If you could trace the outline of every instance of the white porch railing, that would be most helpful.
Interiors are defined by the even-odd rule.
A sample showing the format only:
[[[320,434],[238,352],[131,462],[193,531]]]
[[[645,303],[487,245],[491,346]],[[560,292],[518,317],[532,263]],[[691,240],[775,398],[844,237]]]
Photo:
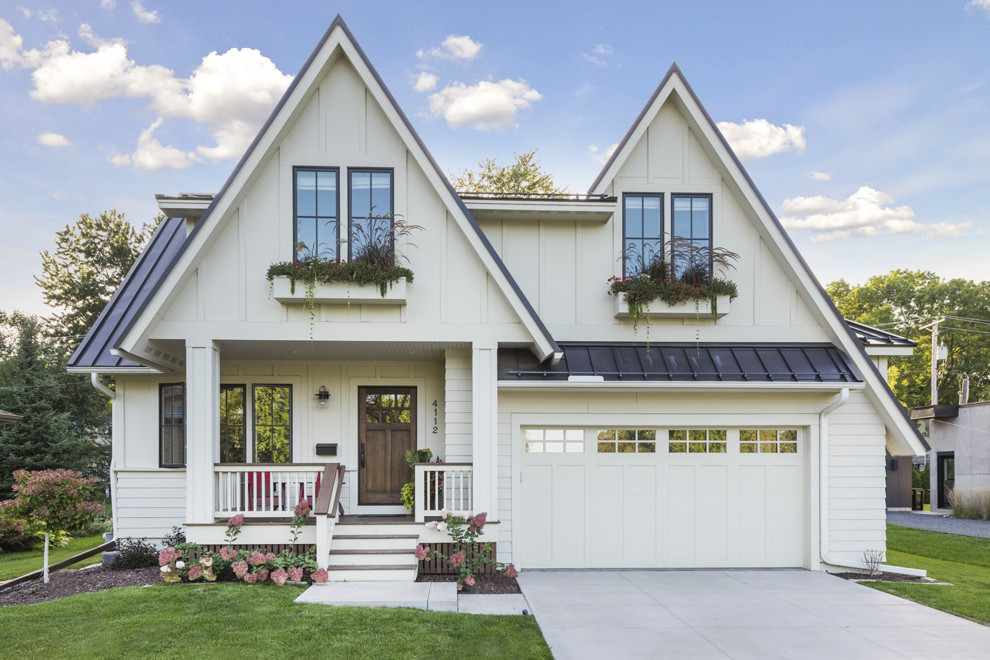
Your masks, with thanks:
[[[473,465],[468,463],[420,463],[415,465],[415,520],[422,523],[429,517],[440,517],[445,510],[458,515],[465,515],[473,513]]]
[[[215,517],[222,518],[240,514],[246,517],[262,517],[291,518],[297,505],[302,498],[308,498],[312,507],[319,493],[325,465],[317,463],[301,464],[214,464],[215,500],[216,504]]]

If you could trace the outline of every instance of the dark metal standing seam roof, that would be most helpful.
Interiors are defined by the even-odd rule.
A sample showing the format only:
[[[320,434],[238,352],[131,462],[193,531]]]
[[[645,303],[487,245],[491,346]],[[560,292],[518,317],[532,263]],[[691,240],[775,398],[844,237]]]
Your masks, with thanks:
[[[664,343],[647,345],[643,343],[561,343],[565,356],[556,366],[547,361],[540,363],[528,349],[500,349],[498,357],[498,377],[500,381],[566,381],[571,376],[598,376],[609,382],[660,382],[669,381],[694,382],[808,383],[848,383],[861,382],[861,377],[843,352],[831,344],[758,344]]]
[[[918,345],[916,341],[870,326],[847,319],[844,320],[857,338],[867,347],[878,346],[907,347],[914,347]]]
[[[142,366],[131,361],[112,355],[109,350],[114,348],[131,321],[139,312],[159,283],[168,273],[181,252],[186,235],[184,218],[170,218],[163,221],[149,243],[142,252],[113,296],[70,360],[68,366],[102,368],[135,367]]]

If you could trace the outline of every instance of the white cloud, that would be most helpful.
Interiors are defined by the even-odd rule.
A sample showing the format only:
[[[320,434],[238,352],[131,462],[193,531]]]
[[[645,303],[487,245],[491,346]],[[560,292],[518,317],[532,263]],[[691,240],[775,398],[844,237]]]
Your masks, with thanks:
[[[417,52],[417,57],[424,59],[431,57],[444,59],[461,60],[471,60],[475,58],[483,47],[483,45],[475,41],[468,36],[464,35],[449,35],[442,43],[440,47],[433,48],[428,51],[421,50]]]
[[[161,20],[157,10],[148,10],[145,8],[140,0],[134,0],[131,4],[132,11],[136,18],[141,22],[147,24],[159,23]]]
[[[116,6],[116,0],[101,0],[100,4],[100,8],[107,9],[114,9]]]
[[[48,42],[42,50],[24,50],[22,39],[5,20],[0,19],[0,65],[7,69],[16,65],[35,69],[32,74],[34,88],[30,94],[33,99],[47,103],[90,105],[111,98],[149,99],[149,109],[162,118],[184,118],[210,125],[216,144],[196,147],[195,152],[204,157],[217,160],[240,156],[291,81],[291,76],[281,73],[272,61],[254,49],[231,49],[221,55],[214,51],[206,56],[188,79],[178,78],[172,70],[159,65],[140,65],[128,57],[127,46],[122,39],[101,39],[87,23],[80,26],[78,35],[94,49],[88,52],[73,50],[65,39]],[[110,161],[118,165],[130,163],[148,169],[174,167],[182,161],[177,154],[189,155],[185,151],[163,147],[147,130],[139,140],[138,149],[133,156],[113,156]]]
[[[990,15],[990,0],[972,0],[965,6],[968,8],[974,8],[981,9],[987,12],[988,15]]]
[[[613,49],[611,45],[605,44],[596,44],[589,52],[581,54],[585,60],[602,68],[607,66],[606,58],[612,55]]]
[[[533,102],[541,100],[542,96],[525,81],[507,79],[497,82],[483,81],[471,86],[460,83],[455,83],[430,96],[430,110],[434,116],[442,116],[452,128],[459,128],[465,126],[484,131],[508,128],[516,125],[516,114],[518,110],[528,108]]]
[[[58,15],[57,10],[52,9],[45,11],[38,11],[38,17],[41,21],[46,22],[56,22]]]
[[[810,178],[817,181],[831,181],[831,175],[827,173],[815,171],[811,171],[810,174]]]
[[[741,124],[729,122],[719,122],[718,127],[738,157],[743,160],[761,158],[787,151],[804,152],[806,144],[804,136],[805,127],[787,124],[777,126],[764,119],[746,120]]]
[[[425,92],[433,90],[436,86],[439,78],[435,75],[427,72],[420,72],[416,78],[413,86],[415,91],[420,92]]]
[[[30,9],[22,6],[19,6],[18,9],[21,13],[24,18],[31,18],[34,12]]]
[[[603,153],[597,145],[589,145],[589,154],[594,161],[602,165],[604,165],[614,153],[618,147],[618,143],[614,143],[606,150]]]
[[[160,141],[152,134],[162,124],[163,120],[159,118],[147,129],[141,133],[134,153],[130,155],[113,155],[108,160],[113,164],[119,166],[133,165],[137,169],[152,171],[164,169],[182,169],[188,167],[196,158],[195,153],[188,153],[174,147],[162,145]]]
[[[920,234],[928,238],[944,238],[960,236],[974,226],[974,222],[948,223],[944,222],[925,224],[915,221],[915,211],[906,205],[895,206],[892,196],[867,186],[862,186],[845,200],[836,200],[824,196],[798,197],[785,200],[782,204],[781,222],[790,231],[810,231],[816,234],[810,239],[814,242],[823,242],[856,237],[871,237],[892,234]]]
[[[36,137],[37,141],[40,145],[56,148],[61,148],[69,146],[72,143],[63,135],[52,132],[43,132]]]

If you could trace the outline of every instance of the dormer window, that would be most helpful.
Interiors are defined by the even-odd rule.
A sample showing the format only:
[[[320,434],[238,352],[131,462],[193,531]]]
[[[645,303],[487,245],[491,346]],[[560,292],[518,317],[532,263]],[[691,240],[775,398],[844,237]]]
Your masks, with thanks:
[[[361,254],[370,245],[383,245],[390,243],[394,204],[393,199],[393,173],[391,169],[349,169],[349,248],[348,253],[352,260]]]
[[[296,167],[294,171],[294,241],[293,260],[305,260],[316,258],[326,260],[336,259],[339,255],[340,238],[338,169],[334,168],[308,168]]]
[[[680,243],[693,249],[686,250],[674,250],[672,268],[674,278],[680,278],[686,269],[691,266],[690,255],[710,255],[712,247],[712,196],[696,194],[673,194],[672,199],[672,222],[671,234],[674,244]],[[712,263],[702,264],[711,275]]]
[[[624,198],[623,217],[623,236],[624,276],[636,276],[651,262],[655,255],[663,255],[664,244],[663,235],[663,194],[625,194]]]

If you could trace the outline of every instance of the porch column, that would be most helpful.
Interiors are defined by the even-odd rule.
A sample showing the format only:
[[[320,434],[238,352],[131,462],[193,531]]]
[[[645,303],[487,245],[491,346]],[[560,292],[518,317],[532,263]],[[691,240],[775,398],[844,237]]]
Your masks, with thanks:
[[[497,413],[497,342],[486,342],[472,344],[472,435],[473,495],[474,513],[487,512],[489,520],[498,521],[497,475],[498,470]]]
[[[186,340],[186,521],[190,523],[212,523],[214,519],[214,476],[213,467],[218,458],[219,418],[219,377],[220,371],[218,346],[211,340]]]

